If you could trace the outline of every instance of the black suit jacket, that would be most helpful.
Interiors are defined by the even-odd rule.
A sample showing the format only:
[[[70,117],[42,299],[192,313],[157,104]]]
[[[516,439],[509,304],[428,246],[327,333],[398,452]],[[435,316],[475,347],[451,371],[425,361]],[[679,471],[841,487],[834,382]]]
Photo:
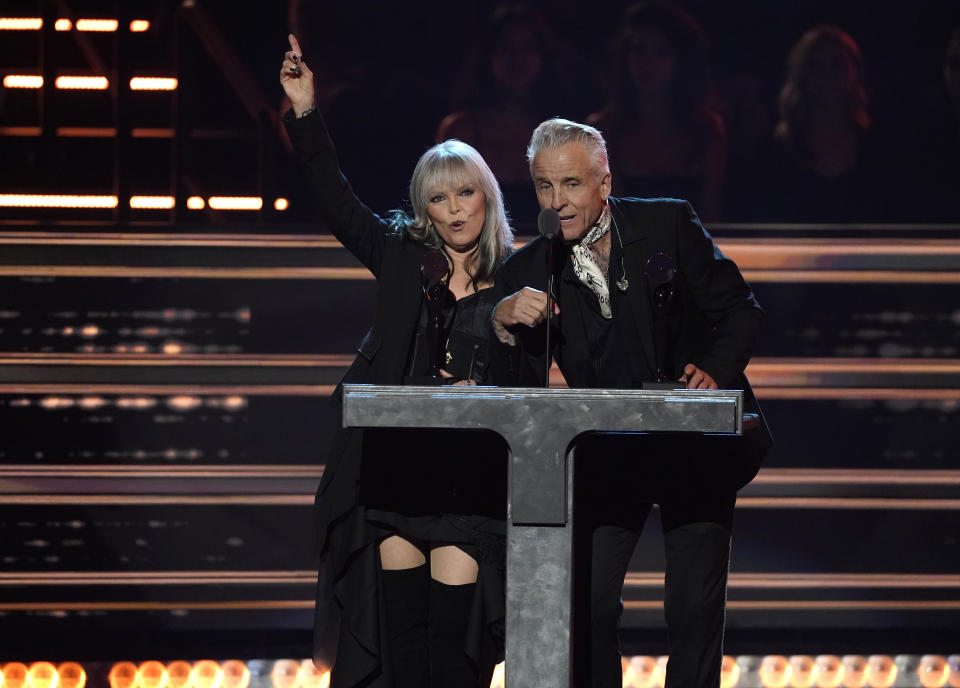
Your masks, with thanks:
[[[618,262],[610,261],[611,290],[617,280],[624,276],[629,284],[626,294],[631,316],[637,320],[640,342],[632,350],[645,358],[650,371],[661,369],[673,380],[678,379],[687,363],[693,363],[711,375],[720,387],[745,390],[745,411],[758,414],[758,423],[737,445],[728,476],[737,488],[753,478],[764,455],[772,444],[772,438],[743,372],[762,323],[763,312],[734,262],[721,253],[687,202],[670,199],[610,199],[611,213],[623,244],[623,276]],[[556,278],[555,288],[560,314],[551,339],[551,352],[570,387],[592,387],[592,366],[583,322],[575,302],[577,286]],[[495,381],[501,385],[544,386],[546,357],[544,326],[518,329],[517,347],[498,346],[492,373]],[[546,240],[538,237],[507,260],[498,275],[497,288],[505,297],[527,286],[543,290],[547,282]],[[662,315],[655,312],[652,299],[653,288],[645,273],[648,259],[660,251],[670,256],[678,267],[674,280],[675,294],[670,310]],[[656,342],[658,328],[667,341]]]

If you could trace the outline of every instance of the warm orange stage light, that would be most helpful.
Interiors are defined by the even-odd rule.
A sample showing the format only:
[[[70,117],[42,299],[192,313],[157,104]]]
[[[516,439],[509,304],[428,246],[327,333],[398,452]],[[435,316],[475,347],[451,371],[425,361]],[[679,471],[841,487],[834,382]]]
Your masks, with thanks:
[[[129,28],[131,32],[144,32],[148,31],[150,26],[150,22],[146,20],[134,20],[130,22]]]
[[[209,207],[216,210],[261,210],[264,200],[260,197],[210,197],[208,200]]]
[[[167,665],[168,688],[189,688],[192,681],[193,671],[190,664],[181,660],[177,660]]]
[[[60,688],[85,688],[86,680],[86,672],[80,664],[73,662],[64,662],[58,666],[58,671],[60,679]]]
[[[129,203],[131,209],[171,209],[175,207],[175,199],[171,196],[131,196]]]
[[[176,90],[178,83],[177,78],[161,77],[132,77],[129,84],[131,90],[152,91],[171,91]]]
[[[55,666],[48,662],[41,662],[31,664],[28,671],[29,682],[30,688],[58,688],[59,680],[59,675]]]
[[[9,88],[37,89],[43,87],[43,77],[39,75],[8,75],[3,78],[3,87]]]
[[[71,20],[67,18],[60,18],[55,21],[54,27],[55,31],[69,31],[73,28],[73,24]]]
[[[139,681],[138,667],[130,661],[124,661],[113,665],[108,675],[108,681],[111,688],[134,688]]]
[[[38,30],[42,28],[43,22],[42,18],[28,17],[0,17],[0,30]]]
[[[0,207],[36,207],[59,208],[92,208],[109,209],[116,208],[118,204],[117,196],[84,195],[0,194]]]
[[[168,682],[168,675],[166,667],[160,662],[155,660],[149,660],[140,664],[138,669],[139,683],[139,688],[165,688]]]
[[[56,79],[55,84],[56,88],[60,89],[91,90],[106,90],[109,86],[109,82],[106,76],[61,76]]]
[[[274,204],[275,210],[280,211],[286,211],[289,207],[289,203],[288,199],[284,198],[276,198]]]
[[[248,688],[250,681],[250,672],[247,666],[242,661],[236,660],[227,660],[221,664],[223,676],[222,688]]]
[[[78,31],[99,32],[114,32],[118,30],[119,23],[116,19],[77,19],[75,26]]]
[[[212,660],[200,660],[193,665],[193,684],[194,688],[220,688],[223,677],[223,673],[218,663]]]
[[[187,205],[188,209],[193,210],[200,210],[204,209],[206,204],[204,198],[197,196],[192,196],[187,199]]]

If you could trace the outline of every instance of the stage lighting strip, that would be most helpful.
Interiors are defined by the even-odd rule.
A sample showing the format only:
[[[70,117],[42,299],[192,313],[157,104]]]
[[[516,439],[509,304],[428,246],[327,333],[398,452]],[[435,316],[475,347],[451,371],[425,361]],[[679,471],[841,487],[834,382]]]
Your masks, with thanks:
[[[243,585],[258,584],[281,585],[316,585],[318,573],[314,570],[290,571],[255,571],[150,571],[128,572],[107,571],[9,572],[0,573],[0,586],[122,586],[126,585],[147,586],[192,585]]]
[[[58,18],[54,24],[54,30],[59,31],[68,31],[72,29],[83,32],[116,32],[119,28],[119,21],[115,19],[96,19],[92,18],[78,19],[74,22],[67,18]],[[43,19],[38,17],[0,17],[0,30],[40,30],[43,26]],[[130,32],[137,33],[148,31],[150,27],[150,21],[141,19],[130,21],[129,28]]]
[[[259,464],[172,466],[164,465],[68,464],[6,464],[0,467],[0,479],[16,480],[34,478],[80,479],[91,478],[139,479],[174,478],[182,480],[216,478],[234,479],[241,478],[274,479],[298,478],[317,481],[322,475],[324,466],[311,464]],[[810,469],[762,468],[750,486],[772,485],[889,486],[960,486],[960,471],[937,469],[922,470],[890,469]]]
[[[293,478],[309,480],[319,480],[323,472],[322,465],[309,464],[271,465],[205,465],[183,466],[152,465],[76,464],[0,464],[0,479],[14,480],[36,478],[76,479],[107,478],[130,480],[161,478],[171,478],[186,480],[215,478],[232,479],[245,478],[268,479],[284,479]]]
[[[61,265],[51,266],[35,265],[27,266],[5,265],[0,268],[0,276],[118,277],[162,278],[167,277],[213,279],[295,279],[374,280],[368,270],[361,268],[330,267],[218,268],[202,268],[101,266]],[[743,271],[744,278],[755,283],[774,282],[805,284],[810,283],[919,284],[960,285],[960,272],[890,271],[792,271]]]
[[[136,506],[140,505],[159,506],[165,505],[184,506],[260,506],[307,507],[314,503],[315,496],[312,492],[308,495],[151,495],[147,494],[129,495],[100,494],[96,495],[32,494],[9,495],[0,493],[0,505],[27,505],[42,506],[55,505],[86,506]]]
[[[937,611],[947,612],[960,611],[960,600],[770,600],[766,601],[746,600],[727,600],[726,605],[727,611],[749,611],[758,612],[781,611],[808,611],[812,610],[831,611]],[[655,600],[623,600],[624,609],[637,610],[662,610],[664,602]]]
[[[199,366],[281,367],[308,368],[315,367],[345,369],[353,362],[354,356],[350,354],[313,354],[309,355],[289,354],[260,355],[240,354],[191,354],[179,355],[157,354],[148,355],[138,354],[98,354],[42,353],[0,352],[0,366],[17,365],[64,365],[87,366]]]
[[[8,612],[19,611],[155,611],[202,610],[314,610],[315,599],[301,600],[252,600],[200,601],[194,600],[153,602],[149,601],[118,601],[0,602],[0,611]],[[728,610],[745,611],[873,610],[926,611],[960,611],[960,600],[728,600],[726,606]],[[663,602],[659,600],[623,600],[624,608],[634,610],[662,610]]]
[[[157,365],[305,367],[348,367],[354,360],[354,354],[195,354],[178,356],[162,355],[112,354],[32,353],[0,351],[0,365],[130,365],[153,366]],[[928,374],[938,376],[960,375],[960,359],[864,358],[792,358],[756,357],[748,365],[746,372],[755,386],[764,387],[785,380],[805,385],[804,375],[852,374],[865,376],[882,375],[905,375]],[[293,239],[289,242],[276,242],[276,247],[298,247],[323,248],[324,244]],[[243,246],[242,242],[220,242],[212,237],[207,246]],[[157,245],[171,245],[160,239]],[[0,237],[0,245],[17,241],[4,242]]]
[[[62,504],[136,504],[139,498],[150,504],[282,504],[299,505],[312,503],[315,483],[322,477],[323,466],[210,466],[177,468],[161,466],[121,467],[106,465],[12,465],[0,470],[0,481],[11,481],[4,494],[0,494],[0,503],[34,504],[49,501]],[[898,486],[929,485],[939,487],[960,485],[960,471],[937,470],[833,469],[762,469],[750,487],[762,490],[763,485]],[[738,507],[774,509],[943,510],[960,510],[960,498],[875,497],[753,497],[748,494],[738,498]],[[170,477],[184,481],[212,479],[300,479],[304,481],[304,494],[280,494],[266,493],[243,495],[149,494],[145,487],[136,485],[136,481]],[[130,481],[129,489],[137,493],[103,493],[51,494],[38,485],[35,493],[25,491],[32,479],[62,479],[93,480],[102,478]]]
[[[38,30],[42,28],[43,24],[43,19],[38,17],[0,17],[0,30]]]
[[[0,207],[30,207],[53,208],[88,208],[109,209],[116,208],[118,204],[118,197],[113,195],[48,194],[0,194]]]
[[[243,571],[144,571],[130,572],[110,571],[0,572],[0,586],[94,586],[117,585],[157,586],[178,585],[239,585],[256,584],[295,585],[316,585],[317,575],[315,570],[284,571],[280,570],[247,570]],[[942,574],[850,573],[757,573],[731,572],[728,579],[728,588],[811,589],[840,588],[935,589],[960,588],[960,575]],[[664,581],[663,572],[628,572],[624,585],[629,588],[662,588]]]
[[[0,194],[0,207],[16,207],[29,208],[33,207],[56,208],[116,208],[119,202],[118,197],[114,195],[85,195],[77,194],[69,195],[47,194]],[[187,199],[187,207],[192,210],[200,210],[207,206],[214,210],[260,211],[264,204],[263,198],[258,196],[212,196],[206,199],[198,196],[193,196]],[[135,195],[129,198],[129,206],[134,209],[173,209],[177,200],[172,196],[162,196]],[[80,128],[79,132],[73,128],[63,127],[58,129],[58,135],[64,132],[71,136],[107,136],[115,133],[116,129],[100,128]],[[273,203],[274,209],[281,212],[289,209],[289,200],[279,196]]]
[[[296,385],[278,384],[187,386],[174,384],[141,386],[117,384],[25,383],[0,383],[0,394],[235,394],[261,396],[328,396],[333,390],[333,385],[313,384]],[[762,386],[757,385],[754,390],[759,398],[771,400],[837,400],[888,401],[909,400],[960,401],[960,388],[849,387],[851,388]],[[11,272],[0,269],[0,275],[52,274],[48,272]],[[238,276],[250,277],[249,273],[239,273]],[[553,384],[555,380],[551,374],[551,386],[562,386]],[[184,273],[184,276],[197,277],[191,273]],[[554,368],[552,372],[559,376],[559,371]],[[348,267],[340,270],[353,270]]]
[[[902,241],[868,240],[847,245],[791,239],[756,239],[747,244],[740,240],[720,240],[720,248],[750,267],[744,270],[745,276],[755,282],[840,283],[960,284],[960,240],[918,240],[905,245]],[[56,274],[84,276],[202,277],[301,279],[374,279],[366,270],[351,268],[304,268],[292,267],[260,268],[254,272],[244,267],[213,275],[207,268],[164,273],[164,268],[150,268],[148,273],[128,266],[120,272],[108,266],[55,266]],[[937,261],[958,259],[958,270],[851,269],[838,263],[841,259],[848,261],[859,255],[875,265],[877,257],[893,260],[900,255],[912,256],[916,261],[927,257]],[[82,238],[64,233],[64,244],[82,244],[87,240],[92,245],[136,245],[141,241],[132,235],[101,233]],[[239,210],[262,207],[262,200],[257,197],[210,197],[210,206],[219,209],[235,208]],[[222,235],[218,240],[229,242],[231,236],[246,246],[278,247],[275,237],[253,235]],[[176,235],[176,244],[164,244],[156,235],[143,237],[143,245],[207,245],[205,236],[197,235],[195,241],[188,235]],[[15,243],[57,243],[57,233],[47,233],[33,241],[28,233],[22,233]],[[795,265],[799,256],[811,266],[837,265],[830,269],[779,270],[777,265]],[[319,241],[323,248],[335,248],[339,243],[328,235],[305,235],[301,241]],[[193,195],[186,200],[187,208],[199,210],[207,207],[207,199]],[[29,275],[45,268],[38,266],[22,267],[6,266],[5,271],[26,270]],[[273,206],[280,210],[288,207],[287,199],[277,198]],[[10,240],[0,234],[0,244]],[[0,196],[0,205],[11,204]],[[16,271],[1,274],[22,274]]]
[[[960,239],[926,239],[910,240],[888,239],[865,239],[852,242],[842,239],[819,240],[774,238],[767,237],[747,240],[725,238],[717,239],[718,246],[728,255],[735,258],[740,268],[769,269],[810,267],[820,269],[827,267],[842,268],[834,262],[839,259],[887,256],[896,259],[906,256],[913,258],[941,258],[945,256],[960,258]],[[333,235],[311,233],[312,225],[304,224],[305,232],[300,234],[208,234],[204,233],[156,234],[141,234],[106,232],[92,232],[80,234],[67,232],[34,232],[0,233],[0,244],[15,240],[19,243],[58,243],[58,239],[87,241],[91,243],[102,244],[141,238],[149,245],[154,241],[173,236],[180,245],[204,244],[210,237],[216,237],[218,241],[237,241],[247,245],[272,245],[280,238],[293,240],[318,242],[325,247],[343,247]],[[903,231],[922,229],[922,225],[897,225]],[[519,239],[513,244],[518,250],[527,243]],[[960,232],[960,224],[950,226]],[[192,197],[202,201],[203,197]]]
[[[331,235],[295,234],[258,235],[218,233],[189,234],[183,233],[119,233],[41,232],[28,231],[24,232],[0,232],[0,245],[43,245],[64,246],[68,245],[99,246],[147,246],[208,247],[212,246],[256,248],[289,248],[342,249],[340,242]]]
[[[106,76],[98,75],[63,75],[56,78],[55,87],[61,90],[106,90],[109,86],[109,80]],[[173,77],[157,77],[139,76],[130,78],[129,85],[130,90],[136,91],[159,92],[176,90],[178,86],[178,79]],[[43,87],[44,77],[40,75],[18,74],[9,74],[3,77],[2,83],[5,88],[18,89],[39,89]]]
[[[879,573],[852,574],[848,573],[760,573],[730,572],[728,579],[728,588],[818,589],[825,588],[919,588],[929,589],[960,588],[960,575],[947,574]],[[661,588],[664,584],[664,572],[628,572],[625,579],[625,586],[635,588]]]
[[[252,279],[275,280],[369,280],[373,278],[366,268],[341,267],[297,267],[289,268],[249,267],[227,268],[151,267],[62,265],[48,266],[30,266],[0,265],[0,276],[35,276],[101,278],[180,278],[203,279]]]
[[[895,684],[901,688],[940,688],[960,685],[960,655],[917,654],[829,655],[723,655],[718,688],[734,688],[738,685],[768,688],[866,688],[890,688]],[[316,667],[311,659],[247,659],[243,660],[143,661],[138,664],[128,661],[110,663],[88,662],[87,667],[93,675],[105,674],[111,688],[159,688],[174,684],[180,688],[248,688],[253,678],[259,688],[329,688],[330,672],[324,667]],[[11,661],[2,667],[11,685],[29,685],[33,688],[84,688],[87,680],[86,669],[76,662],[65,662],[55,666],[51,662],[39,661],[28,665]],[[665,688],[667,656],[624,655],[622,659],[622,685],[626,688]],[[505,662],[500,662],[494,669],[489,688],[505,688]]]

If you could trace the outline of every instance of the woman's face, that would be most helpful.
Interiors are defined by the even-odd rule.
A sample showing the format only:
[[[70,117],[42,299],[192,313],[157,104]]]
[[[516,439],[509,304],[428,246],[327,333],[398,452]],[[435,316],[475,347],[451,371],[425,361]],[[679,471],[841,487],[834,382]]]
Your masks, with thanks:
[[[427,212],[432,224],[448,249],[457,252],[469,252],[477,246],[485,221],[485,195],[478,184],[470,182],[459,186],[445,185],[431,191],[427,198]]]
[[[657,90],[669,87],[674,78],[677,66],[677,57],[676,52],[662,33],[651,28],[640,28],[631,40],[627,54],[627,69],[630,80],[636,88],[644,90]]]
[[[812,53],[809,57],[806,71],[808,87],[817,102],[841,102],[858,87],[859,79],[859,69],[846,46],[834,43],[826,43]]]

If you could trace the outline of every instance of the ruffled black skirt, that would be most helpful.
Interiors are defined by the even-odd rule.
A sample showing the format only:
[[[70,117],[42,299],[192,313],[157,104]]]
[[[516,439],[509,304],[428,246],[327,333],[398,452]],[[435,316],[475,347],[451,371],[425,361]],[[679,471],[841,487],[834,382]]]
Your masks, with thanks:
[[[478,577],[463,650],[484,676],[503,656],[505,604],[505,539],[507,448],[502,439],[493,433],[437,430],[347,430],[339,431],[317,495],[316,506],[320,560],[314,635],[314,657],[319,665],[333,667],[331,688],[373,687],[391,688],[393,684],[389,663],[383,661],[387,646],[378,544],[387,537],[398,533],[420,541],[458,545],[478,562]]]

